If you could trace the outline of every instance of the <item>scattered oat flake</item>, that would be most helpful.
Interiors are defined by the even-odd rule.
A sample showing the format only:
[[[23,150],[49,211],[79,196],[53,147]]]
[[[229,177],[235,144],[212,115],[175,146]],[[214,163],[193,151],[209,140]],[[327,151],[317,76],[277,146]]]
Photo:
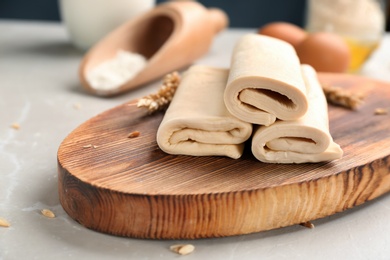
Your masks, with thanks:
[[[12,128],[17,130],[20,129],[20,125],[17,123],[13,123],[11,126]]]
[[[133,131],[135,132],[131,132],[128,136],[128,138],[134,138],[140,136],[140,132],[138,131]]]
[[[375,109],[375,110],[374,114],[377,115],[384,115],[388,114],[388,111],[386,109],[382,108],[379,108]]]
[[[300,225],[311,229],[314,228],[314,224],[309,221],[301,223],[300,224]]]
[[[73,103],[73,108],[78,110],[79,109],[81,108],[81,105],[77,103],[75,103],[74,105]]]
[[[52,210],[46,209],[42,209],[41,211],[42,215],[44,215],[46,217],[50,218],[54,218],[56,217],[54,213],[55,212],[50,211]]]
[[[193,252],[195,248],[193,245],[189,244],[184,244],[186,245],[180,244],[176,245],[174,245],[170,246],[170,250],[177,253],[181,255],[187,255]]]
[[[88,145],[84,145],[83,148],[97,148],[100,146],[89,144]]]
[[[5,219],[4,218],[0,218],[0,227],[10,227],[10,223]]]

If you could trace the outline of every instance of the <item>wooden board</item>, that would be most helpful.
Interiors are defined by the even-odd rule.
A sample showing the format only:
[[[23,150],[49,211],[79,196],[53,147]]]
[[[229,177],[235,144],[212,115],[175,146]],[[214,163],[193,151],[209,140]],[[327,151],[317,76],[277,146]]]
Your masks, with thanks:
[[[75,129],[61,144],[58,151],[59,196],[62,206],[71,217],[83,225],[94,230],[121,236],[158,239],[187,239],[239,235],[282,227],[312,220],[330,215],[358,205],[390,191],[390,115],[374,115],[375,108],[387,108],[390,112],[390,84],[376,81],[356,76],[321,74],[321,81],[361,92],[367,95],[365,102],[356,112],[340,107],[329,106],[331,134],[344,150],[344,157],[337,161],[325,163],[290,165],[267,164],[257,161],[248,148],[242,158],[237,160],[223,157],[198,157],[169,155],[161,151],[156,144],[155,135],[163,114],[147,115],[144,110],[136,108],[135,101],[121,105],[94,117]],[[133,131],[140,131],[141,136],[131,139],[126,137]]]

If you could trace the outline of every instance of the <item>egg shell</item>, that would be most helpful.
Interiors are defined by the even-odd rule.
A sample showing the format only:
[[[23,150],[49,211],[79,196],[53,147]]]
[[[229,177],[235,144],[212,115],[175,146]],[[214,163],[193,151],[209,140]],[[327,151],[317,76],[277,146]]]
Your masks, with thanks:
[[[258,31],[259,34],[265,35],[283,40],[289,43],[295,48],[300,42],[306,38],[307,33],[302,29],[300,27],[290,23],[284,22],[274,22],[272,23],[266,24],[265,26],[261,27]]]
[[[316,71],[323,72],[329,72],[342,73],[347,71],[351,59],[351,55],[347,44],[341,37],[335,34],[326,32],[319,32],[308,35],[296,48],[296,51],[301,63],[311,65]]]

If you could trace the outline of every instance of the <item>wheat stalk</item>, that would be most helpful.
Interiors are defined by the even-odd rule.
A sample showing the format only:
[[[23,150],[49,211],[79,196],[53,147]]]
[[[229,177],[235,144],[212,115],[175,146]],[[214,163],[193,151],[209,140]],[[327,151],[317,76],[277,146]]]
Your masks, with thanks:
[[[356,110],[358,106],[363,103],[363,96],[359,94],[354,94],[339,87],[332,86],[330,85],[322,84],[322,88],[326,97],[327,101],[332,104],[337,105],[354,110],[355,108]]]
[[[149,113],[152,113],[156,111],[166,109],[169,105],[181,80],[179,73],[176,71],[171,73],[164,76],[162,85],[157,93],[150,94],[138,100],[137,107],[142,107],[148,109]]]

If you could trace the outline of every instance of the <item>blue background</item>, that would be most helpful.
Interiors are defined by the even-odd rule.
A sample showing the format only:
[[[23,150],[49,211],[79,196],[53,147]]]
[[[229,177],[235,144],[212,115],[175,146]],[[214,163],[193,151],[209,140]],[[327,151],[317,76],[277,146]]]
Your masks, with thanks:
[[[230,21],[230,27],[258,27],[270,21],[287,21],[298,25],[302,25],[304,17],[305,0],[230,0],[200,0],[199,2],[208,7],[217,7],[222,9],[228,14]],[[40,20],[60,20],[57,0],[0,0],[0,19],[17,19]],[[165,1],[157,0],[157,4]]]
[[[228,14],[230,21],[230,27],[250,27],[254,28],[259,27],[269,22],[278,21],[284,21],[293,23],[303,27],[304,20],[305,0],[217,0],[199,0],[197,1],[208,7],[217,7],[222,9]],[[61,19],[59,13],[57,0],[0,0],[0,19],[13,19],[36,20],[47,20],[58,21]],[[390,31],[390,0],[387,0],[388,9],[387,30]],[[157,0],[158,4],[167,0]]]

